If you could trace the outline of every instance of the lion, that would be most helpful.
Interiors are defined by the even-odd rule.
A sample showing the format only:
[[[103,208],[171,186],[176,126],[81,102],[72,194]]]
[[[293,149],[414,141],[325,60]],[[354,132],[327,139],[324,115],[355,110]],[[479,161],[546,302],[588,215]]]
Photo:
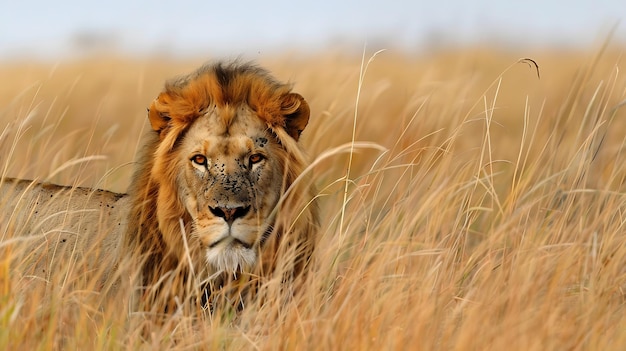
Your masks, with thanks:
[[[102,248],[102,257],[116,256],[110,269],[117,272],[103,275],[129,283],[137,297],[136,309],[159,312],[175,310],[185,300],[205,305],[220,297],[243,299],[252,295],[263,281],[277,280],[295,286],[304,279],[315,247],[319,218],[314,189],[304,172],[308,162],[299,142],[301,134],[308,124],[310,113],[309,105],[301,95],[293,92],[290,85],[278,82],[265,70],[249,63],[219,62],[205,65],[188,75],[166,82],[164,89],[147,109],[151,129],[146,135],[127,194],[117,194],[99,190],[66,188],[24,181],[6,180],[0,184],[0,203],[18,216],[4,229],[13,228],[32,235],[49,232],[70,233],[73,240],[69,245],[65,234],[45,235],[46,244],[37,246],[77,252],[84,246]],[[80,213],[82,217],[89,216],[82,226],[66,219],[62,222],[72,228],[59,228],[59,222],[54,220],[43,226],[40,222],[55,212]],[[44,214],[36,213],[43,200],[51,202]],[[34,270],[41,269],[41,264],[54,269],[54,263],[44,260]],[[106,232],[104,239],[93,240],[103,227]],[[30,227],[26,223],[39,223]]]

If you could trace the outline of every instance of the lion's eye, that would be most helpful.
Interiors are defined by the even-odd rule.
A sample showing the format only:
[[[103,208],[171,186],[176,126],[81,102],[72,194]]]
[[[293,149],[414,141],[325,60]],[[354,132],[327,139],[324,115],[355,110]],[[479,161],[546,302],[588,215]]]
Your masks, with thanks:
[[[250,165],[252,165],[256,164],[260,162],[264,159],[264,156],[260,154],[254,154],[249,157],[249,161]]]
[[[201,166],[205,166],[207,163],[207,159],[204,155],[198,154],[196,155],[194,155],[191,159],[192,162],[196,164]]]

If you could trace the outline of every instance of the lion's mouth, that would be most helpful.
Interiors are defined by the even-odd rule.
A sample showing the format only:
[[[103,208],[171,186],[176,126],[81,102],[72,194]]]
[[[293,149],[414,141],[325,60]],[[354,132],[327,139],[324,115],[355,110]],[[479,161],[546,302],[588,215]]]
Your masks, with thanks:
[[[213,249],[217,247],[219,245],[223,243],[226,245],[230,246],[235,247],[239,246],[245,249],[252,249],[252,244],[243,241],[237,238],[230,236],[225,236],[209,244],[209,249]]]

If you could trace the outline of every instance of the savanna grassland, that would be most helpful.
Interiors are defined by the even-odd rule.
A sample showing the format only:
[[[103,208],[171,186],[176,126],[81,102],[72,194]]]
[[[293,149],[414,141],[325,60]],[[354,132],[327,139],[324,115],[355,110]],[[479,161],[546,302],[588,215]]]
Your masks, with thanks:
[[[323,218],[315,264],[303,293],[286,302],[278,299],[250,305],[237,315],[174,316],[169,324],[153,326],[148,336],[133,326],[134,316],[115,300],[100,306],[93,280],[69,269],[58,272],[64,278],[47,281],[40,290],[29,289],[8,244],[0,244],[0,349],[138,349],[433,350],[622,350],[626,348],[626,69],[622,48],[607,47],[573,51],[502,51],[479,48],[441,51],[427,55],[410,55],[392,51],[354,55],[332,53],[262,57],[257,61],[281,80],[289,80],[308,101],[313,114],[301,140],[315,164],[312,170]],[[34,62],[0,63],[0,166],[2,175],[124,192],[130,180],[133,157],[148,126],[145,109],[162,88],[164,80],[190,71],[205,60],[135,59],[112,55],[50,63]],[[13,234],[0,233],[5,243]],[[66,287],[67,280],[79,282]]]

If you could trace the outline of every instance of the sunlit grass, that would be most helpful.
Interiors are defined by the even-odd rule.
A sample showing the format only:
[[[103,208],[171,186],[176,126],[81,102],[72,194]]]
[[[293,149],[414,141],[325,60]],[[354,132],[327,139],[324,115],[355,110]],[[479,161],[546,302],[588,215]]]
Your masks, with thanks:
[[[176,314],[165,325],[153,325],[117,301],[99,304],[97,277],[67,267],[62,276],[53,276],[38,289],[21,276],[19,254],[0,246],[0,349],[48,349],[61,345],[67,349],[188,348],[215,349],[418,349],[501,350],[626,349],[624,290],[626,282],[625,180],[626,82],[620,50],[596,49],[585,52],[501,52],[476,48],[421,56],[401,55],[390,51],[358,57],[326,54],[308,58],[286,57],[260,60],[280,80],[290,80],[311,105],[312,115],[302,140],[314,163],[310,169],[317,187],[323,218],[316,260],[302,293],[292,300],[266,299],[248,306],[239,314],[228,311],[207,316]],[[182,62],[104,58],[50,65],[38,63],[0,65],[3,86],[0,92],[0,166],[4,175],[124,191],[129,182],[133,158],[146,122],[145,110],[167,78],[190,71],[202,61]],[[541,75],[520,61],[520,57],[530,57],[538,63]],[[146,325],[150,335],[141,334]]]

